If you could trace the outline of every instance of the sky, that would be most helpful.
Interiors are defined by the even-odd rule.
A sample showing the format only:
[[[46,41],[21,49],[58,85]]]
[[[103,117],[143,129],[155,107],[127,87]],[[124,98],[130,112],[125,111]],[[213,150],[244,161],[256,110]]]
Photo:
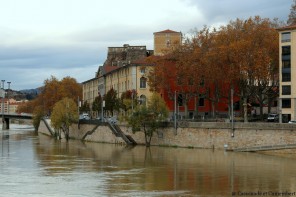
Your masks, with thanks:
[[[124,44],[135,45],[145,45],[149,50],[153,50],[153,33],[164,30],[169,29],[187,34],[196,29],[200,29],[204,26],[217,27],[227,24],[230,20],[241,19],[257,16],[273,19],[277,18],[283,21],[287,21],[291,6],[293,0],[151,0],[147,1],[139,0],[0,0],[0,80],[5,80],[4,87],[8,86],[7,82],[11,82],[10,88],[16,90],[31,89],[41,87],[45,79],[55,76],[60,80],[68,76],[75,78],[78,83],[94,78],[98,67],[103,64],[107,56],[107,47],[120,47]]]

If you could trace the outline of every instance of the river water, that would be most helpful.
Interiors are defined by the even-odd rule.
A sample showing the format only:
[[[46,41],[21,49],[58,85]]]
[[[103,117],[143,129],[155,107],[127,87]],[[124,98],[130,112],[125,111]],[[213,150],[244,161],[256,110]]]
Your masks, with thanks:
[[[73,197],[88,196],[296,196],[296,178],[295,159],[288,157],[272,156],[254,153],[237,153],[220,151],[164,147],[152,147],[148,149],[142,146],[130,147],[119,145],[95,143],[84,143],[74,140],[67,142],[54,140],[47,136],[34,133],[31,126],[12,125],[10,130],[0,131],[0,196],[34,196],[38,197],[47,196],[69,196]]]

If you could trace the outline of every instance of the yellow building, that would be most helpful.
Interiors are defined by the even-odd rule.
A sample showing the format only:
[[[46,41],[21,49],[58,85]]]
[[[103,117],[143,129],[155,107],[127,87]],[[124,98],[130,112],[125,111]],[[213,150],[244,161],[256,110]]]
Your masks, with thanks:
[[[81,103],[82,101],[84,104],[85,100],[90,106],[90,110],[91,108],[92,109],[92,105],[93,102],[98,95],[99,78],[96,75],[96,77],[86,81],[82,82],[83,96]],[[93,114],[92,110],[90,115],[93,117],[96,117],[96,114]]]
[[[83,87],[83,101],[87,101],[91,107],[94,100],[99,93],[103,96],[112,88],[118,93],[117,97],[120,98],[122,93],[126,92],[128,90],[135,90],[137,93],[139,103],[146,105],[148,100],[152,93],[148,90],[150,89],[147,82],[147,75],[152,66],[145,62],[145,58],[152,55],[163,55],[165,51],[173,50],[177,46],[181,44],[182,38],[181,32],[177,32],[170,30],[166,30],[164,31],[154,33],[154,50],[147,50],[145,46],[132,46],[125,44],[121,47],[108,47],[108,51],[107,58],[103,65],[99,67],[95,78],[86,81],[82,83]],[[93,116],[97,116],[94,113]]]
[[[296,25],[292,25],[278,29],[279,33],[279,63],[280,67],[279,72],[280,77],[279,86],[279,100],[280,112],[282,116],[280,116],[280,120],[284,122],[291,120],[296,120]]]
[[[157,32],[154,33],[154,56],[155,54],[157,56],[162,55],[169,51],[174,50],[177,46],[181,45],[182,41],[182,36],[181,32],[177,32],[168,29],[163,31]]]
[[[151,55],[153,51],[146,50],[146,46],[131,46],[126,44],[122,47],[108,47],[108,56],[106,61],[104,64],[105,90],[106,94],[112,87],[117,93],[118,98],[120,98],[122,93],[126,92],[128,90],[135,90],[137,93],[138,99],[141,104],[146,104],[147,100],[151,95],[147,81],[147,76],[148,70],[152,67],[144,61],[146,57]]]

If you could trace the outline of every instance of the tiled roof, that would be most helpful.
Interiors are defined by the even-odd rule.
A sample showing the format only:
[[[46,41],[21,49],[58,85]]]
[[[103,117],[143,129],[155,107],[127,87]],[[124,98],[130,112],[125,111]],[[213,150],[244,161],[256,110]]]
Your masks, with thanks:
[[[103,68],[104,72],[102,73],[104,74],[108,73],[114,70],[120,68],[116,66],[114,66],[104,65]]]
[[[165,30],[158,32],[154,32],[154,34],[157,33],[181,33],[179,32],[173,31],[169,29],[166,30]]]
[[[277,28],[278,31],[293,30],[296,29],[296,24],[292,24],[294,25],[285,26],[280,28]]]

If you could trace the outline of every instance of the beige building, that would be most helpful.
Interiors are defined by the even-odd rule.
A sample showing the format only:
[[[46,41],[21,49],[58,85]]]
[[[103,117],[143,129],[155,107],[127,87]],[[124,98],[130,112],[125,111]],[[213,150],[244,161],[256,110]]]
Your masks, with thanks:
[[[95,99],[98,95],[98,89],[99,79],[96,75],[96,77],[86,81],[82,82],[83,93],[82,104],[86,101],[90,106],[90,109],[92,109],[92,104]],[[96,114],[92,114],[92,112],[91,112],[90,116],[96,116]]]
[[[11,98],[9,99],[5,98],[3,101],[4,106],[3,110],[4,108],[4,113],[7,114],[12,114],[17,113],[18,106],[24,102],[27,102],[27,100],[21,101],[16,101],[16,100]],[[2,97],[0,100],[0,113],[2,113]]]
[[[108,47],[108,56],[106,61],[103,67],[104,71],[105,85],[105,90],[106,94],[112,87],[117,93],[118,98],[120,98],[122,93],[126,92],[128,90],[134,90],[137,92],[139,103],[146,104],[148,98],[150,97],[151,93],[148,86],[147,79],[147,74],[151,66],[146,63],[144,59],[154,53],[150,50],[146,50],[146,46],[131,46],[126,44],[122,47]]]
[[[168,29],[163,31],[157,32],[154,33],[154,55],[162,55],[174,49],[182,43],[182,34],[181,32],[177,32]]]
[[[181,44],[182,38],[181,32],[177,32],[170,30],[166,30],[164,31],[154,33],[154,50],[147,50],[145,46],[132,46],[125,44],[121,47],[108,47],[108,51],[107,58],[103,65],[99,67],[95,77],[82,83],[83,87],[83,101],[87,101],[91,108],[95,97],[99,94],[103,96],[112,88],[116,90],[118,98],[120,98],[122,93],[126,92],[128,90],[135,90],[137,93],[139,103],[146,104],[152,93],[149,90],[147,75],[152,66],[145,62],[145,58],[152,55],[163,55],[165,51],[173,50],[177,46]],[[95,116],[97,115],[93,114],[91,115]]]
[[[118,94],[118,98],[120,98],[122,93],[126,92],[128,90],[135,90],[137,93],[139,102],[142,104],[146,104],[147,100],[151,95],[147,81],[147,74],[151,66],[148,65],[142,62],[131,62],[131,63],[121,67],[119,67],[109,72],[105,75],[105,82],[106,92],[108,92],[112,87]]]
[[[292,25],[278,29],[279,33],[279,63],[280,67],[279,72],[280,77],[279,86],[279,102],[281,118],[282,122],[286,122],[290,120],[296,120],[296,25]]]

